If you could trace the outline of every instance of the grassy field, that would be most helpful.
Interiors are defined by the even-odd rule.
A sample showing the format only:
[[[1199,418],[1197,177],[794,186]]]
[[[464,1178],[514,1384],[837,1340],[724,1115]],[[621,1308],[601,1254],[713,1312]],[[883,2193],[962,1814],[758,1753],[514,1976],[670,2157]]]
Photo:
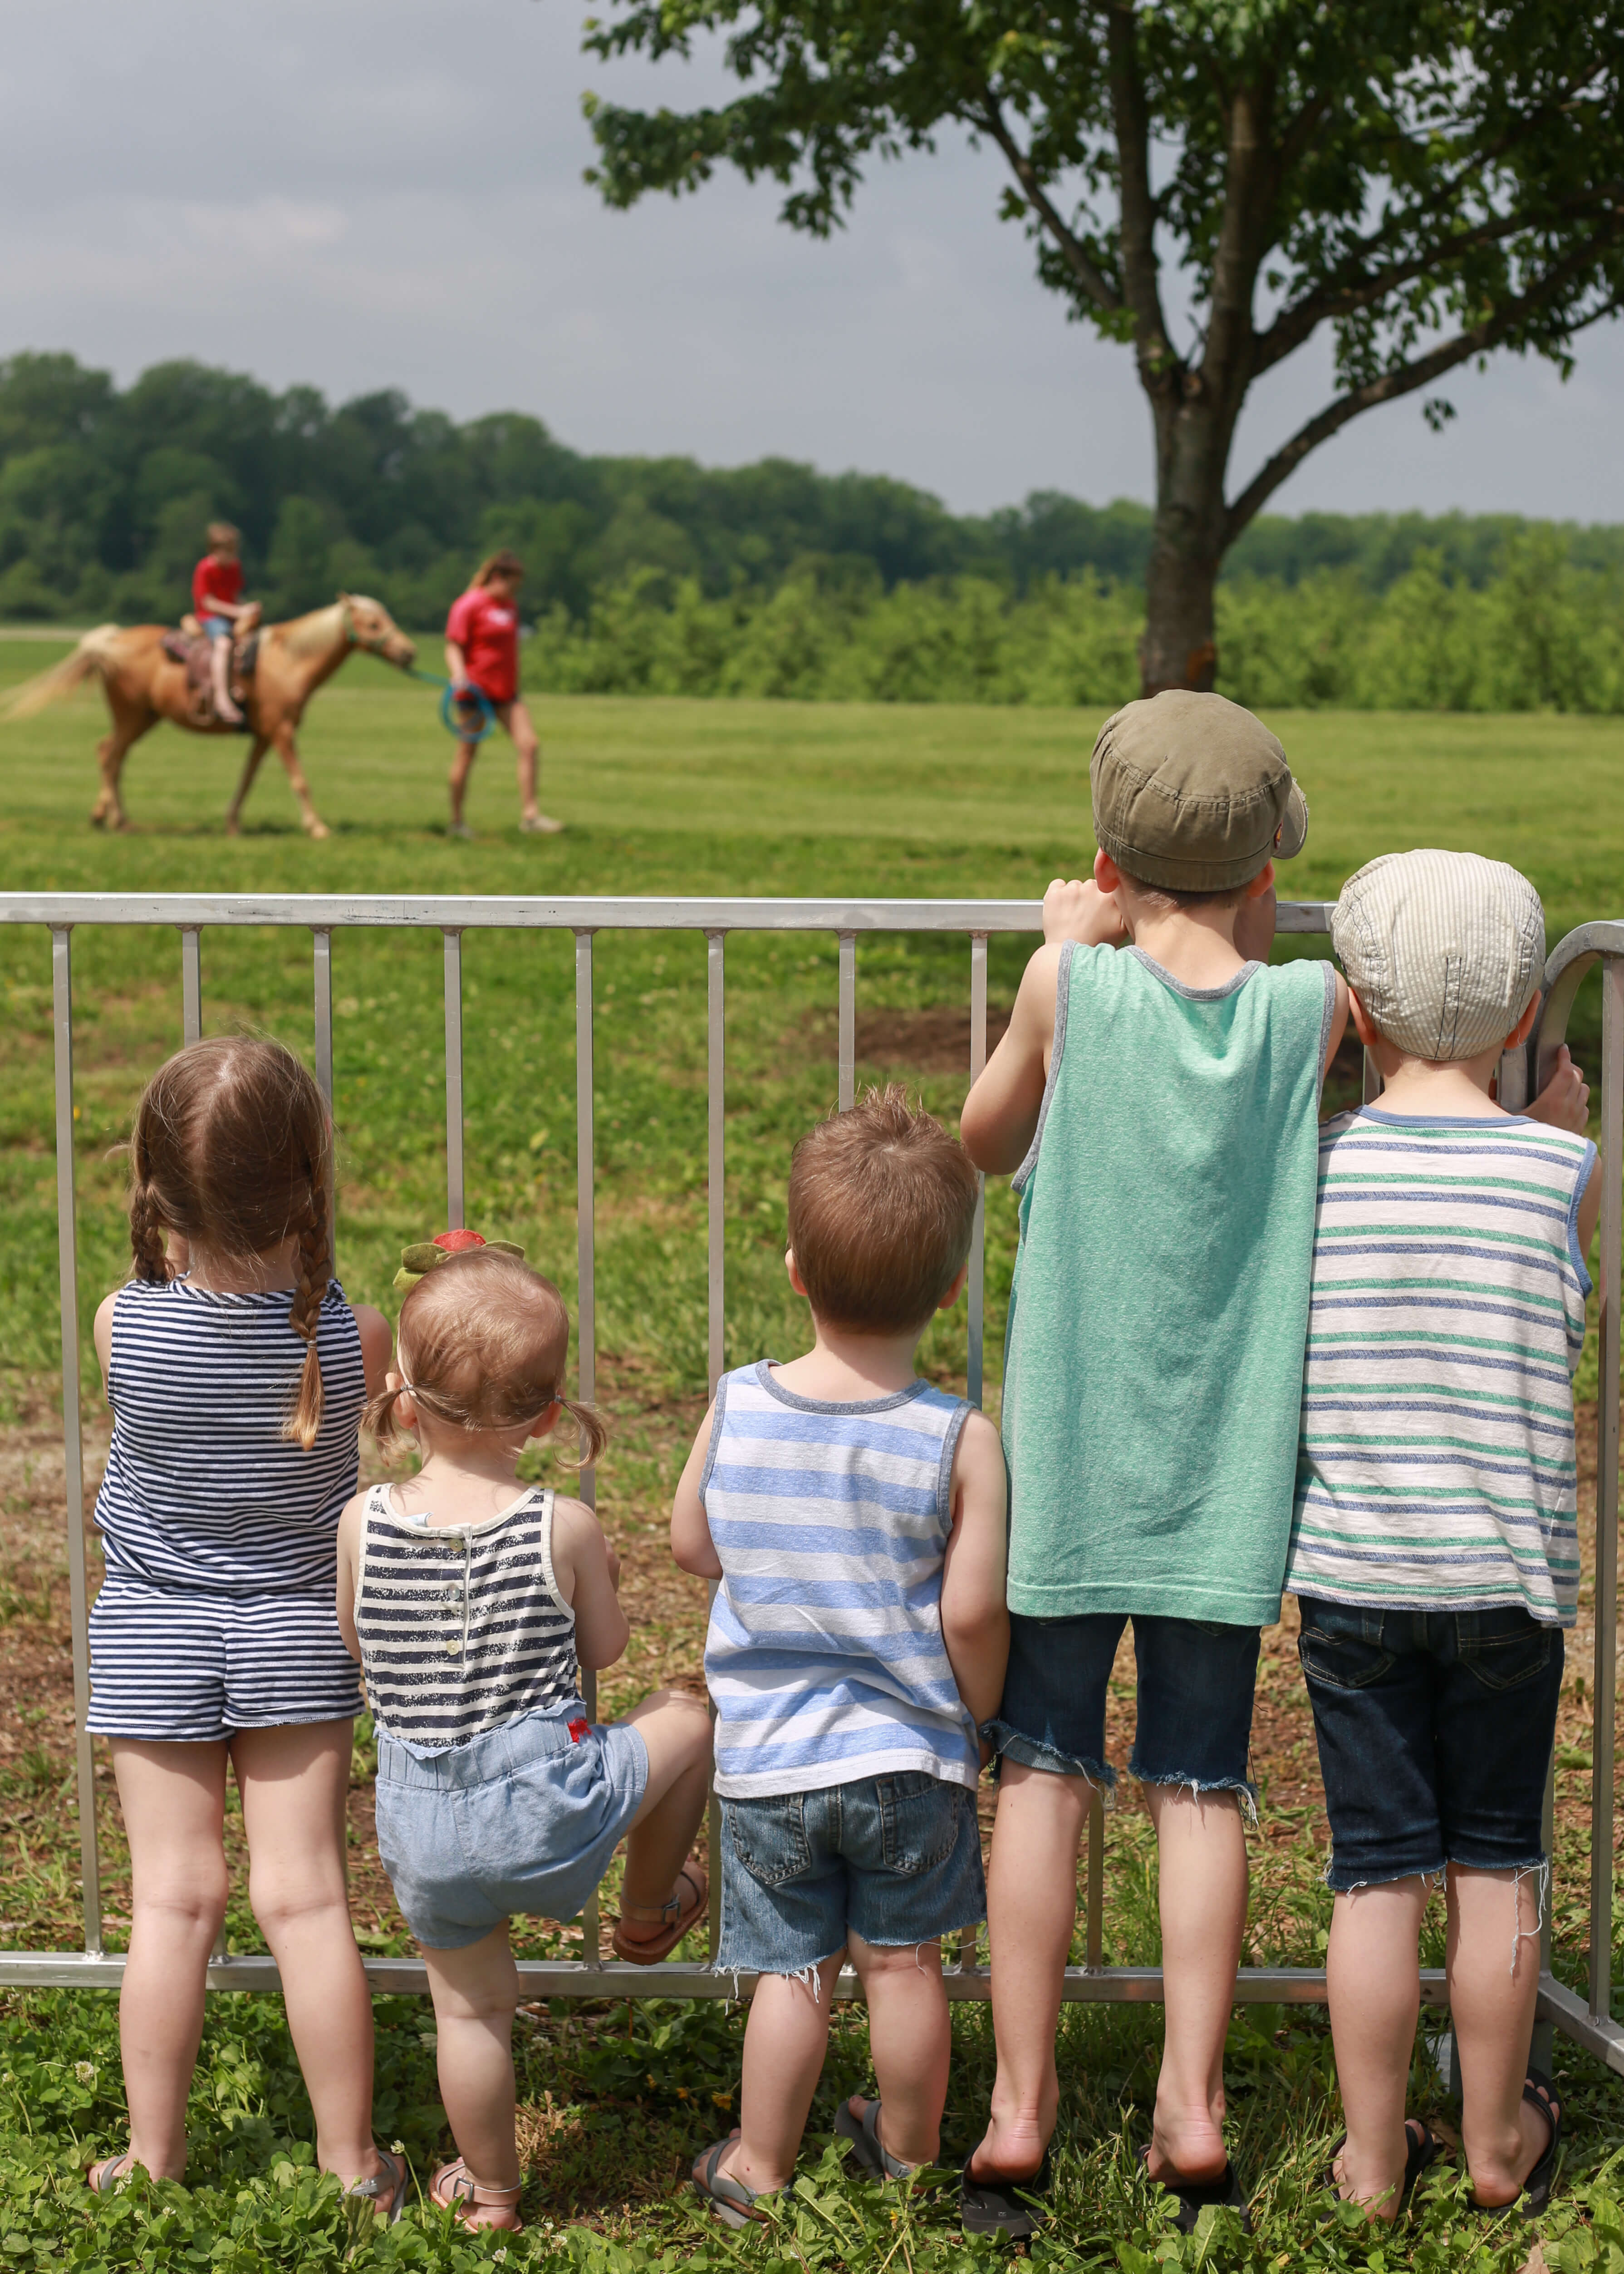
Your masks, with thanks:
[[[544,802],[570,825],[560,839],[520,839],[507,746],[486,744],[470,809],[476,843],[443,837],[445,740],[429,692],[358,660],[312,708],[304,759],[332,839],[310,845],[273,761],[234,843],[219,828],[243,747],[158,732],[129,761],[130,835],[109,840],[86,828],[100,712],[88,698],[0,734],[0,877],[5,889],[1028,894],[1086,862],[1089,718],[1070,712],[544,700]],[[660,1537],[670,1485],[702,1406],[704,1379],[704,945],[620,934],[598,942],[599,1381],[617,1432],[599,1482],[604,1516],[625,1557],[636,1643],[604,1689],[613,1711],[661,1679],[694,1679],[703,1593],[673,1572]],[[675,2185],[691,2154],[726,2122],[738,2081],[737,2014],[620,2008],[528,2014],[521,2036],[531,2225],[507,2263],[941,2268],[981,2261],[955,2234],[950,2195],[927,2186],[894,2208],[818,2165],[836,2095],[863,2078],[861,2014],[842,2020],[794,2204],[781,2230],[737,2244],[694,2226]],[[0,2004],[0,2264],[317,2266],[350,2247],[334,2197],[311,2178],[305,2119],[277,2000],[216,2000],[194,2105],[194,2181],[87,2211],[71,2178],[80,2148],[119,2139],[121,2100],[111,2001],[64,1995]],[[48,944],[37,930],[0,933],[0,1216],[7,1252],[0,1369],[7,1427],[0,1457],[1,1942],[71,1943],[77,1856],[63,1783],[71,1738],[52,1376],[57,1359]],[[1327,2037],[1318,2016],[1252,2013],[1231,2034],[1236,2154],[1259,2195],[1255,2239],[1224,2223],[1181,2240],[1137,2179],[1161,2036],[1156,2014],[1078,2011],[1067,2017],[1058,2218],[1033,2255],[1060,2267],[1350,2265],[1513,2268],[1527,2255],[1522,2229],[1464,2213],[1453,2166],[1439,2174],[1386,2256],[1315,2186],[1337,2118]],[[1310,844],[1285,889],[1319,899],[1374,852],[1417,842],[1470,846],[1524,866],[1545,894],[1550,937],[1624,903],[1624,726],[1606,720],[1339,716],[1274,718],[1313,807]],[[355,1297],[386,1304],[398,1249],[445,1221],[440,941],[404,934],[341,937],[334,948],[340,1271]],[[784,1176],[793,1138],[834,1101],[835,942],[791,934],[728,947],[728,1362],[797,1349],[802,1324],[783,1284]],[[574,1011],[568,939],[489,935],[464,942],[469,1223],[520,1240],[574,1299]],[[142,1080],[179,1038],[178,952],[174,935],[85,930],[74,940],[83,1313],[124,1270],[118,1142]],[[1268,1638],[1257,1740],[1267,1783],[1251,1954],[1307,1963],[1324,1947],[1323,1822],[1289,1630]],[[885,937],[859,949],[861,1078],[906,1077],[951,1117],[964,1093],[968,957],[962,943]],[[1564,2052],[1573,2139],[1546,2263],[1602,2267],[1624,2127],[1617,2080]],[[204,939],[205,1029],[249,1023],[310,1044],[309,938],[259,930]],[[401,1999],[380,2003],[379,2126],[425,2165],[442,2143],[426,2009]],[[1144,1818],[1129,1798],[1109,1822],[1108,1954],[1143,1963],[1156,1956],[1154,1884]],[[1582,1690],[1566,1699],[1556,1920],[1563,1971],[1583,1963],[1586,1774]],[[365,2240],[359,2261],[449,2269],[488,2263],[492,2249],[417,2213],[391,2237]],[[372,1847],[363,1741],[351,1820],[358,1930],[370,1947],[404,1946]],[[990,2068],[985,2016],[961,2012],[946,2147],[961,2154],[976,2135]],[[989,1191],[989,1369],[993,1377],[1013,1234],[1002,1181]],[[102,1810],[114,1942],[127,1917],[127,1866],[109,1787]],[[933,1329],[925,1361],[944,1382],[963,1379],[963,1312]],[[61,653],[47,642],[0,645],[0,689]],[[993,944],[991,998],[1009,1003],[1026,948]],[[1416,2102],[1449,2112],[1419,2049]],[[1132,1688],[1112,1702],[1112,1751],[1121,1758]],[[234,1947],[258,1939],[240,1894],[229,1922]],[[540,1924],[525,1943],[539,1954],[566,1939]]]

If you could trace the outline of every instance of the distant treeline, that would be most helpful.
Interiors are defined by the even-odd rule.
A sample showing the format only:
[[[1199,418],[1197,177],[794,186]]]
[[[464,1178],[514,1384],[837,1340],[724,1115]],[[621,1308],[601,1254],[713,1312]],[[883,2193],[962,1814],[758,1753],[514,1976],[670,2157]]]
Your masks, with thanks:
[[[1133,692],[1151,513],[1131,501],[1096,508],[1053,492],[986,516],[955,516],[929,494],[880,476],[827,475],[784,459],[718,471],[681,458],[588,457],[565,448],[534,418],[503,412],[460,425],[390,390],[333,407],[312,388],[275,393],[250,378],[184,361],[154,366],[126,389],[64,354],[21,354],[0,362],[0,621],[170,620],[184,608],[206,521],[224,516],[243,528],[249,586],[274,616],[320,606],[340,586],[372,591],[413,629],[436,628],[481,553],[511,545],[526,559],[527,674],[533,686],[785,696],[1101,704]],[[1531,523],[1510,516],[1312,515],[1259,518],[1229,555],[1220,602],[1221,684],[1244,700],[1455,708],[1624,708],[1624,527]]]

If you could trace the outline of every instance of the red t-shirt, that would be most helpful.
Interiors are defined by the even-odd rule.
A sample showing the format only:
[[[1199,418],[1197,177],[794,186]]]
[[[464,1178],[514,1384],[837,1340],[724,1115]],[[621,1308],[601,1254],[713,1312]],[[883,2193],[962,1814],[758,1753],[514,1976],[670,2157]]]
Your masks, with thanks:
[[[200,616],[211,614],[210,601],[217,599],[232,604],[239,599],[244,581],[244,573],[240,561],[234,560],[217,560],[207,554],[198,563],[194,570],[192,587],[193,611]]]
[[[518,614],[513,600],[497,598],[484,588],[472,587],[453,604],[447,623],[447,638],[462,648],[469,675],[492,704],[501,704],[515,701],[518,693]]]

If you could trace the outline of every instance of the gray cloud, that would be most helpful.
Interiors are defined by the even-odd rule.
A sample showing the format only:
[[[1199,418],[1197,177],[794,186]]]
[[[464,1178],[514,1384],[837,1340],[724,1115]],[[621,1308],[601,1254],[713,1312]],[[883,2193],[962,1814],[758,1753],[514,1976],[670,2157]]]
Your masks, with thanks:
[[[977,510],[1049,486],[1095,499],[1149,493],[1149,425],[1124,352],[1072,324],[1034,284],[1020,236],[995,219],[998,165],[960,142],[875,172],[844,235],[827,246],[800,240],[777,224],[775,192],[724,177],[696,199],[609,215],[580,178],[591,156],[581,90],[676,103],[715,84],[714,68],[605,67],[578,54],[578,0],[280,0],[269,11],[169,0],[14,11],[0,65],[0,350],[63,346],[129,379],[149,361],[184,353],[342,395],[393,384],[460,416],[508,405],[535,412],[576,448],[738,462],[770,453],[897,474]],[[1624,387],[1624,341],[1613,329],[1582,344],[1579,373],[1566,388],[1542,365],[1504,360],[1453,384],[1460,419],[1437,439],[1408,403],[1374,413],[1315,456],[1277,500],[1282,509],[1449,507],[1624,519],[1624,480],[1613,441]],[[1324,355],[1273,374],[1245,417],[1235,458],[1236,484],[1329,389]]]

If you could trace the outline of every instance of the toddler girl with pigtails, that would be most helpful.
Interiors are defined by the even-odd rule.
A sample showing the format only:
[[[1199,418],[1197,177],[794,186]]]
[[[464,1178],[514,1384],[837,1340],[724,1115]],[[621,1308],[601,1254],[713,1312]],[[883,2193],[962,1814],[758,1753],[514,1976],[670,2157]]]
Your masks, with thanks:
[[[514,1913],[567,1920],[584,1908],[622,1838],[628,1843],[615,1954],[643,1965],[664,1958],[705,1912],[709,1888],[688,1854],[706,1803],[710,1734],[703,1703],[671,1690],[648,1696],[620,1722],[593,1726],[581,1698],[580,1669],[614,1664],[630,1638],[618,1596],[619,1563],[592,1512],[577,1499],[519,1484],[520,1455],[568,1415],[595,1460],[605,1438],[600,1417],[563,1395],[569,1319],[556,1289],[512,1253],[476,1246],[440,1261],[410,1286],[399,1315],[397,1366],[365,1417],[385,1445],[411,1432],[422,1463],[415,1477],[358,1495],[342,1514],[338,1542],[338,1622],[364,1670],[378,1739],[376,1819],[380,1853],[427,1967],[435,2012],[440,2090],[459,2155],[432,2174],[432,2199],[471,2226],[517,2229],[522,2177],[516,2150],[511,2029],[520,1988],[508,1933]]]
[[[225,1913],[224,1811],[228,1763],[236,1775],[250,1856],[250,1901],[280,1970],[290,2030],[311,2097],[319,2163],[386,2216],[399,2216],[407,2172],[370,2137],[373,2045],[371,2003],[346,1905],[345,1811],[358,1685],[333,1611],[337,1521],[357,1483],[361,1412],[387,1374],[390,1332],[379,1312],[351,1306],[330,1271],[333,1165],[331,1122],[315,1081],[291,1052],[270,1040],[242,1036],[199,1041],[167,1061],[147,1088],[134,1116],[129,1212],[134,1275],[98,1307],[94,1335],[115,1426],[96,1509],[107,1572],[90,1621],[91,1730],[109,1739],[132,1864],[132,1929],[119,2015],[131,2133],[128,2148],[90,2166],[90,2187],[107,2193],[138,2163],[155,2178],[180,2178],[185,2166],[184,2107],[200,2037],[208,1960]]]

